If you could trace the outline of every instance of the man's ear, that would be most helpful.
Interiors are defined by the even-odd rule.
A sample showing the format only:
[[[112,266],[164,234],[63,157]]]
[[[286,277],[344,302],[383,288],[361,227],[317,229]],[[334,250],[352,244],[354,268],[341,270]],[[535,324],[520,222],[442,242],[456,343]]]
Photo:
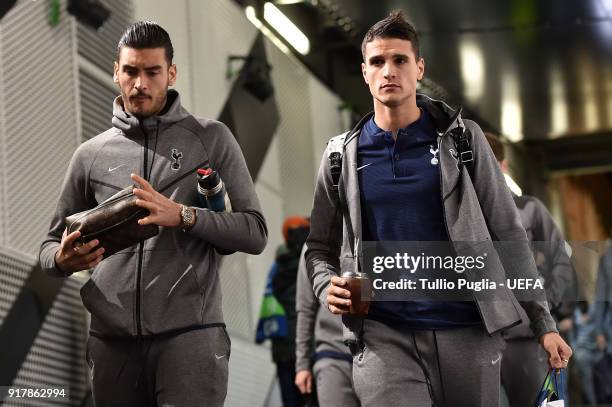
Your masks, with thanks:
[[[417,78],[418,80],[422,80],[425,70],[425,62],[423,58],[420,58],[418,62],[417,63],[418,73]]]
[[[175,85],[176,81],[177,69],[175,64],[172,64],[169,68],[169,73],[168,71],[169,77],[169,86],[171,86]]]
[[[368,82],[366,74],[366,66],[364,62],[361,63],[361,68],[363,77],[366,84],[368,84]]]
[[[118,74],[119,68],[119,66],[117,62],[115,60],[113,68],[113,81],[117,84],[119,84]]]

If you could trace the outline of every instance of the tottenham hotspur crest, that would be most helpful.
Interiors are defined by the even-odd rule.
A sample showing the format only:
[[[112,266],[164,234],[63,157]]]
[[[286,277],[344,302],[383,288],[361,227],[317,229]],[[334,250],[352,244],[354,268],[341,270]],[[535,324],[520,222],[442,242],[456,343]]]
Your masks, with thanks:
[[[439,161],[437,156],[439,151],[439,147],[435,149],[433,143],[430,147],[430,152],[432,155],[431,161],[430,161],[432,165],[438,165]]]
[[[173,161],[171,165],[171,169],[175,171],[179,170],[181,167],[180,159],[183,157],[183,153],[178,151],[177,149],[171,149],[171,157]]]

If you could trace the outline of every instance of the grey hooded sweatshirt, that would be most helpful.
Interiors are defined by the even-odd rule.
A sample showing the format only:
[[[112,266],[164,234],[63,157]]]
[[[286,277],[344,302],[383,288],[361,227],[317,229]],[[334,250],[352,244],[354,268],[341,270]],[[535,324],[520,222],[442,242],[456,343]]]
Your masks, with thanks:
[[[340,355],[350,356],[349,350],[343,342],[342,320],[340,315],[335,315],[320,307],[319,301],[313,292],[308,276],[304,254],[307,248],[304,246],[300,259],[297,278],[296,310],[297,314],[296,343],[296,372],[302,370],[310,370],[312,366],[312,360],[316,352],[330,352]]]
[[[417,95],[417,105],[428,112],[438,133],[441,196],[443,204],[443,215],[448,234],[457,255],[479,255],[485,252],[489,254],[486,271],[482,276],[498,284],[505,283],[506,278],[538,278],[538,273],[518,211],[496,160],[479,126],[472,121],[464,119],[447,105],[423,95]],[[333,186],[327,150],[323,156],[318,175],[311,219],[311,229],[307,244],[306,260],[310,279],[315,293],[321,303],[327,308],[326,296],[331,276],[353,268],[352,246]],[[523,307],[530,320],[532,329],[537,337],[548,332],[557,332],[554,321],[550,314],[545,296],[540,295],[537,301],[519,301],[509,289],[502,287],[497,290],[494,297],[484,291],[474,292],[473,296],[485,328],[489,334],[517,325],[521,322],[519,307]],[[350,217],[355,239],[362,240],[361,202],[357,169],[358,165],[358,132],[343,140],[345,148],[342,164],[341,180],[344,184]],[[459,168],[455,154],[456,148],[450,132],[457,127],[468,128],[472,136],[472,148],[474,155],[473,178],[464,167]],[[359,339],[363,325],[360,316],[343,315],[345,343],[354,343]],[[513,242],[506,250],[497,252],[493,246],[492,241]],[[470,274],[468,278],[481,278]]]
[[[230,213],[218,213],[196,208],[197,222],[187,233],[178,228],[161,228],[157,236],[110,256],[96,266],[91,277],[80,290],[83,303],[92,316],[91,333],[98,336],[149,336],[222,325],[221,288],[218,273],[219,256],[215,249],[259,254],[267,242],[267,229],[248,169],[239,146],[229,129],[220,122],[206,119],[195,119],[182,107],[177,91],[169,90],[165,109],[159,115],[140,120],[123,110],[121,97],[114,99],[113,127],[79,146],[73,156],[61,190],[59,200],[46,240],[42,243],[39,256],[42,269],[53,276],[65,276],[56,266],[54,258],[66,227],[65,216],[92,208],[131,183],[130,173],[140,174],[156,188],[177,176],[193,169],[207,158],[211,167],[218,171],[225,184],[234,211]],[[166,196],[185,205],[198,206],[195,171],[162,193]]]

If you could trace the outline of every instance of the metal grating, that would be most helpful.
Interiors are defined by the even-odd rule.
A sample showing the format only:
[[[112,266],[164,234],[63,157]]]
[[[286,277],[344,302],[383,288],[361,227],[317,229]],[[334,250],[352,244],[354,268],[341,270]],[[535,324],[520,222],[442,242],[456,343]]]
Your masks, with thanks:
[[[8,215],[6,207],[5,174],[5,165],[6,161],[5,154],[5,126],[4,111],[5,99],[8,95],[0,90],[0,247],[4,246],[7,239],[7,221]],[[2,64],[0,62],[0,84],[4,83],[4,72]],[[0,27],[0,55],[2,55],[2,31]],[[0,311],[0,322],[2,318],[1,316],[2,311]]]
[[[0,326],[2,325],[11,307],[18,295],[35,264],[34,258],[29,260],[22,256],[18,256],[10,250],[0,246]]]
[[[4,101],[4,138],[2,147],[4,152],[5,208],[6,217],[3,225],[7,245],[24,253],[35,255],[48,227],[50,215],[54,209],[58,191],[75,144],[77,129],[75,121],[77,107],[74,100],[76,79],[69,68],[74,65],[73,52],[74,43],[70,19],[63,18],[58,26],[52,27],[47,23],[48,3],[22,0],[18,2],[0,23],[0,36],[2,43],[0,62],[4,80],[1,89]]]
[[[110,10],[111,14],[109,18],[98,31],[97,31],[78,22],[77,29],[78,53],[84,57],[104,71],[112,75],[112,69],[116,54],[116,48],[118,41],[126,29],[133,21],[134,8],[132,0],[100,0],[100,2]]]
[[[112,111],[112,103],[118,92],[116,89],[112,89],[84,71],[80,69],[79,74],[80,79],[79,88],[81,104],[81,112],[82,134],[83,142],[106,130],[111,127]]]
[[[79,292],[82,282],[74,278],[68,278],[63,286],[47,316],[25,360],[12,385],[19,387],[62,387],[70,394],[69,400],[64,400],[61,405],[81,406],[88,390],[88,367],[85,361],[85,347],[87,332],[86,312],[81,303]],[[49,401],[36,404],[36,400],[28,399],[16,401],[4,402],[6,406],[35,405],[50,405]]]

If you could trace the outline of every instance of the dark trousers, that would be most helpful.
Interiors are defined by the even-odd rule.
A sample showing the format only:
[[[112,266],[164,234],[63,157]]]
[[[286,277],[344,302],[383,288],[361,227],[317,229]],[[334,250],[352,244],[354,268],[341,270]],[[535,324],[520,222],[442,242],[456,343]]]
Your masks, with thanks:
[[[276,362],[277,368],[277,375],[281,391],[283,407],[298,407],[304,405],[304,400],[295,383],[295,359],[290,361],[280,362]]]
[[[182,406],[222,406],[227,393],[228,361],[230,354],[230,340],[224,328],[215,327],[205,329],[195,330],[169,337],[137,340],[88,338],[87,360],[91,370],[93,399],[96,407]]]

